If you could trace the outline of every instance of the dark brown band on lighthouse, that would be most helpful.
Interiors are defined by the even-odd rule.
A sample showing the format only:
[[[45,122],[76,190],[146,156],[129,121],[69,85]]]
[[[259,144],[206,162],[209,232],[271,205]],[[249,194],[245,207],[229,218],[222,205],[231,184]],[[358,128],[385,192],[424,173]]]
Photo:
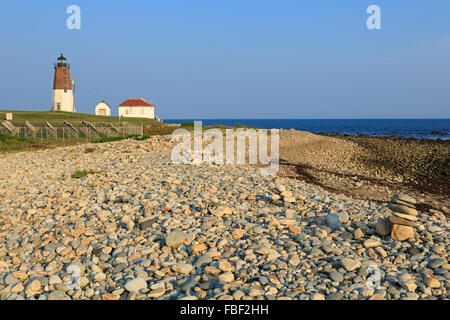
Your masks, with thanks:
[[[53,89],[63,89],[67,88],[67,90],[72,90],[72,88],[69,68],[65,67],[56,67],[55,69],[54,84]]]

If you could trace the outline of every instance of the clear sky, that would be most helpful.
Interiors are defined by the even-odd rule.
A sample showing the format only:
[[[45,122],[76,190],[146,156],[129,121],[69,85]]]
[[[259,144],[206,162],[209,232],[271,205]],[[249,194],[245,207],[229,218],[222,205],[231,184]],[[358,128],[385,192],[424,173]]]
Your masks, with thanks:
[[[76,107],[79,112],[93,113],[95,104],[103,98],[113,106],[113,114],[117,114],[117,106],[127,98],[141,96],[156,104],[156,115],[165,118],[450,118],[450,1],[446,0],[370,0],[309,0],[158,0],[102,1],[98,0],[42,1],[2,0],[0,4],[0,109],[25,110],[50,110],[54,64],[60,52],[65,54],[72,66],[71,73],[77,80]],[[381,30],[367,30],[367,7],[373,3],[381,7]],[[68,30],[66,8],[73,3],[81,8],[81,30]]]

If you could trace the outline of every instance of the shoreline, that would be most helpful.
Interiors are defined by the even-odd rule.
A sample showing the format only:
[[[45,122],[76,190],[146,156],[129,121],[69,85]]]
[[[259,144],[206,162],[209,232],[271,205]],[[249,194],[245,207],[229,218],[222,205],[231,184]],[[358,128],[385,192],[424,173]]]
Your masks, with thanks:
[[[323,132],[315,133],[315,134],[324,136],[335,137],[354,137],[369,138],[392,139],[397,139],[416,140],[439,141],[450,141],[450,135],[448,134],[437,134],[436,133],[434,137],[417,137],[413,136],[407,137],[409,136],[390,135],[368,134],[347,134],[343,133]],[[441,135],[441,137],[437,136]],[[445,137],[447,138],[442,138]]]
[[[263,129],[276,129],[306,131],[316,134],[327,135],[350,135],[355,136],[362,135],[386,137],[395,136],[402,138],[429,139],[441,139],[448,140],[450,137],[450,119],[200,119],[205,126],[221,125],[232,127],[238,124],[249,127],[255,127]],[[168,119],[167,122],[179,123],[192,123],[196,119]]]

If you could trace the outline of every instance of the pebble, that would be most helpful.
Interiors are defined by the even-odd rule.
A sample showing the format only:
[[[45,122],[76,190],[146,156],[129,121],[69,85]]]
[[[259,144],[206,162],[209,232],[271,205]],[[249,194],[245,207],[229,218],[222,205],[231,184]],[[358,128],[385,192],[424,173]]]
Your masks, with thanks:
[[[227,272],[220,274],[218,277],[218,279],[224,282],[230,282],[234,281],[234,276],[232,272]]]
[[[364,241],[364,247],[368,248],[372,248],[377,247],[381,245],[381,243],[378,239],[374,239],[370,238],[372,239],[366,239],[368,240]]]
[[[361,228],[357,228],[354,233],[354,239],[357,240],[363,238],[364,238],[364,235],[365,237],[363,230],[362,232]]]
[[[185,263],[181,263],[174,265],[172,268],[173,271],[178,273],[185,274],[189,274],[193,269],[194,268],[193,265]]]
[[[342,300],[343,298],[343,293],[341,292],[335,292],[337,293],[332,293],[327,296],[326,300]]]
[[[431,276],[426,276],[424,282],[426,286],[433,289],[438,288],[441,286],[440,282],[435,278]]]
[[[208,254],[206,254],[199,257],[194,264],[195,267],[203,267],[203,266],[208,264],[212,262],[212,257]]]
[[[347,258],[343,258],[342,260],[341,258],[341,264],[348,272],[353,271],[361,267],[361,262],[358,260],[351,259]]]
[[[409,292],[413,292],[415,291],[417,287],[416,283],[412,280],[403,280],[405,281],[400,281],[399,283],[402,288]]]
[[[392,217],[387,218],[379,219],[376,226],[376,230],[378,234],[382,236],[386,236],[390,234],[392,229],[392,223],[390,222],[390,218]]]
[[[342,282],[344,280],[344,276],[339,272],[333,271],[329,273],[329,277],[332,281],[337,282]]]
[[[330,215],[327,215],[326,219],[328,227],[329,227],[334,230],[335,229],[339,228],[341,226],[341,222],[339,216],[332,214],[328,214]]]
[[[186,240],[185,233],[179,230],[177,230],[172,232],[171,232],[167,235],[166,240],[166,245],[170,247],[177,247],[183,244]]]
[[[143,278],[134,278],[136,279],[129,280],[125,285],[125,289],[130,292],[132,293],[136,293],[141,291],[143,289],[147,288],[147,283],[145,279]]]
[[[39,280],[34,280],[30,282],[25,289],[25,292],[27,296],[33,296],[39,293],[39,292],[41,288],[41,284]]]
[[[55,290],[57,291],[53,291],[48,295],[47,300],[59,300],[57,301],[64,300],[71,300],[69,296],[67,296],[64,292],[60,290]]]
[[[311,295],[311,300],[325,300],[325,296],[323,294],[317,293],[315,293]]]
[[[350,219],[350,218],[347,212],[343,211],[340,212],[336,214],[339,218],[341,224],[348,224]]]

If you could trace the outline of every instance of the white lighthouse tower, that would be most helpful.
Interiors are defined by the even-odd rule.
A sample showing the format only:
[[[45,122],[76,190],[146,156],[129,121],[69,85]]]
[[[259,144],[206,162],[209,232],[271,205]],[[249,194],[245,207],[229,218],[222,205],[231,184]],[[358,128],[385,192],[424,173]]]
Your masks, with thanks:
[[[52,111],[58,111],[75,112],[74,101],[74,95],[72,89],[72,84],[70,76],[70,64],[67,63],[67,59],[62,55],[58,58],[58,62],[54,64],[55,73],[54,78],[53,92],[52,103]]]

